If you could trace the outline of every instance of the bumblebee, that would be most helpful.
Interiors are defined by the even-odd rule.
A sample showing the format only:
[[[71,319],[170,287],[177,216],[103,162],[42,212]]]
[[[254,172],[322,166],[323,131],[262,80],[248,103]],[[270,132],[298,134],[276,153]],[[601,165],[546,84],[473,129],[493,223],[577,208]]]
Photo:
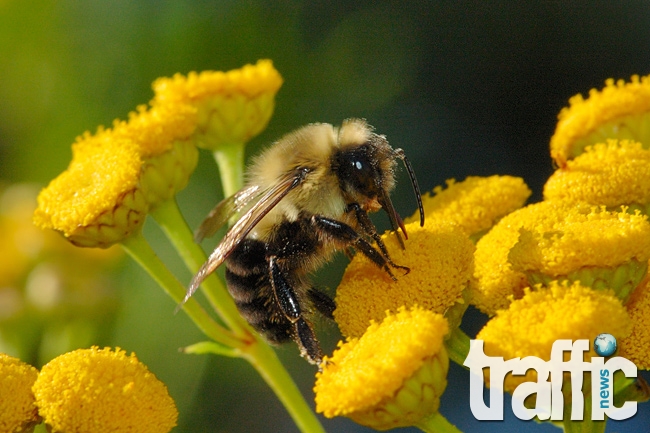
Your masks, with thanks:
[[[368,213],[384,209],[403,248],[405,246],[399,230],[407,237],[403,222],[394,208],[389,195],[394,188],[396,160],[402,160],[408,172],[418,204],[421,226],[424,222],[421,194],[411,166],[401,149],[392,149],[384,135],[377,135],[363,119],[347,119],[338,128],[326,123],[309,124],[283,137],[258,156],[247,170],[245,187],[221,202],[214,208],[196,232],[197,242],[212,234],[237,214],[236,221],[190,283],[185,299],[189,299],[204,279],[225,262],[227,287],[242,316],[271,343],[277,344],[292,340],[296,342],[303,357],[313,364],[321,365],[323,356],[310,319],[316,311],[331,319],[336,306],[332,298],[312,285],[308,276],[329,260],[336,251],[355,251],[363,254],[395,279],[392,269],[399,269],[406,273],[410,269],[393,263]]]

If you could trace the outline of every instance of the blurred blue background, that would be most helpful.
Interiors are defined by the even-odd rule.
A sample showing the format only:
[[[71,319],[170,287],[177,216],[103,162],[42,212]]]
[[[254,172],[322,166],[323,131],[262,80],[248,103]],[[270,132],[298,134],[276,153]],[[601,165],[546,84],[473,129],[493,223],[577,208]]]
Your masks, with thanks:
[[[32,182],[43,186],[66,168],[71,156],[70,145],[79,134],[121,118],[152,98],[151,83],[157,77],[208,69],[227,70],[270,57],[286,81],[278,94],[275,114],[266,131],[249,145],[246,155],[253,155],[265,144],[303,124],[319,121],[337,124],[347,117],[364,117],[409,157],[425,191],[452,177],[461,180],[470,175],[508,174],[523,177],[534,192],[531,201],[540,200],[543,183],[553,170],[547,146],[559,111],[572,95],[602,87],[605,79],[650,74],[650,3],[646,1],[609,2],[385,1],[134,1],[0,1],[0,183]],[[178,348],[203,339],[183,314],[173,315],[175,305],[133,262],[124,259],[113,276],[120,300],[111,321],[93,343],[120,347],[133,352],[168,386],[181,411],[177,432],[292,432],[297,430],[276,398],[246,362],[234,359],[179,354]],[[513,432],[530,427],[539,432],[556,431],[554,427],[516,421],[507,404],[505,422],[480,423],[468,411],[468,375],[454,365],[440,411],[466,432]],[[191,225],[195,228],[220,197],[218,175],[210,155],[204,152],[195,175],[177,200]],[[300,359],[294,346],[277,350],[310,402],[312,394],[314,368]],[[154,224],[148,223],[144,230],[158,252],[184,282],[191,278]],[[650,411],[645,403],[633,419],[608,425],[608,431],[637,432],[649,430]],[[404,172],[393,201],[404,216],[416,209]],[[339,259],[317,278],[324,286],[336,287],[346,260]],[[345,419],[322,420],[329,432],[368,431]],[[319,333],[328,352],[333,349],[339,336],[333,326],[323,323]],[[466,328],[473,333],[485,318],[471,310]]]

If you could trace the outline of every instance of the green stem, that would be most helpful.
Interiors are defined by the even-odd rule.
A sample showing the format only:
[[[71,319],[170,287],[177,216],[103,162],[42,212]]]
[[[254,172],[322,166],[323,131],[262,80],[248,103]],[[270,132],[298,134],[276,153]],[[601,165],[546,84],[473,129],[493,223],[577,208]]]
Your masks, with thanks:
[[[121,245],[126,251],[141,267],[147,271],[150,275],[177,303],[181,302],[185,295],[185,288],[168,269],[155,253],[140,231],[139,232],[121,241]],[[183,305],[183,309],[203,333],[217,342],[235,348],[243,347],[243,341],[214,321],[207,313],[193,298]]]
[[[244,357],[249,361],[275,393],[285,407],[296,424],[302,432],[317,433],[325,431],[311,408],[306,402],[295,383],[282,364],[273,349],[266,344],[260,341],[259,344],[253,344],[244,349]]]
[[[220,144],[213,154],[219,168],[224,195],[224,197],[228,197],[232,195],[242,188],[243,184],[244,154],[244,143],[234,143],[230,144]]]
[[[470,339],[460,328],[456,327],[451,330],[449,337],[445,341],[445,345],[450,359],[457,364],[464,367],[463,363],[467,357],[470,347]]]
[[[207,258],[201,246],[194,242],[192,233],[177,204],[176,199],[171,199],[158,205],[151,213],[153,217],[160,226],[183,260],[190,271],[194,274],[204,264]],[[206,278],[202,284],[203,291],[212,307],[235,334],[249,336],[251,332],[239,313],[234,302],[221,281],[215,273]]]
[[[417,427],[421,430],[428,433],[462,433],[459,429],[448,421],[445,417],[438,412],[437,412],[422,420],[415,425]]]

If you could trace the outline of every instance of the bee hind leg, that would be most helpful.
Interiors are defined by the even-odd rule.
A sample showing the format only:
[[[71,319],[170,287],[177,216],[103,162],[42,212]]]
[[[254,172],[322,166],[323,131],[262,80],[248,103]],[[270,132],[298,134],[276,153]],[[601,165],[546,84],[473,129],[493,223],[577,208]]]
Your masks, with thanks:
[[[294,341],[298,344],[301,354],[305,358],[312,364],[320,365],[322,361],[323,356],[321,348],[310,323],[304,318],[300,303],[295,291],[283,274],[277,263],[275,256],[272,256],[268,259],[271,284],[277,304],[288,321],[292,323],[294,328],[293,337]]]

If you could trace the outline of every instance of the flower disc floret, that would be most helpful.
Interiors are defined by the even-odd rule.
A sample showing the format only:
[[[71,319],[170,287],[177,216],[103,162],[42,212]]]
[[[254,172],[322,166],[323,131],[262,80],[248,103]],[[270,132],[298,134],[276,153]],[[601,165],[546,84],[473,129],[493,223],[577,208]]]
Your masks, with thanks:
[[[155,94],[154,105],[189,104],[198,109],[198,129],[195,136],[199,146],[215,150],[222,144],[245,143],[258,134],[266,127],[274,110],[275,96],[282,84],[282,79],[270,60],[259,60],[256,65],[247,65],[241,68],[226,72],[218,71],[204,71],[200,73],[191,72],[186,77],[178,73],[171,78],[160,78],[153,83]]]
[[[379,324],[374,321],[360,339],[353,338],[341,343],[331,358],[327,358],[322,372],[317,374],[315,388],[317,411],[328,417],[345,415],[363,424],[381,430],[414,424],[425,416],[437,412],[440,398],[446,386],[448,359],[442,342],[449,329],[445,318],[440,315],[418,307],[409,310],[401,307],[396,314],[390,314]]]
[[[608,79],[603,90],[591,89],[586,100],[580,93],[569,100],[569,106],[562,109],[558,116],[558,123],[550,144],[551,155],[559,167],[564,167],[567,161],[581,154],[586,146],[602,142],[609,138],[628,139],[642,142],[646,147],[650,146],[650,76],[641,77],[634,75],[629,83],[619,80]]]
[[[128,355],[118,348],[114,351],[109,348],[101,349],[94,347],[67,353],[56,358],[43,367],[33,388],[40,414],[53,431],[64,433],[77,432],[81,433],[124,432],[160,433],[170,431],[176,424],[178,413],[174,403],[163,384],[136,358],[135,354]]]
[[[461,182],[457,182],[453,179],[448,180],[446,190],[439,186],[433,189],[434,195],[426,194],[423,198],[423,204],[427,218],[433,217],[455,223],[464,229],[471,237],[479,237],[497,222],[500,218],[521,207],[530,195],[531,191],[521,178],[509,176],[500,176],[496,175],[488,177],[469,177]],[[405,222],[413,222],[419,220],[418,213],[406,219]]]
[[[583,202],[599,206],[603,205],[612,210],[623,205],[639,209],[648,215],[648,208],[650,204],[650,150],[644,149],[641,143],[625,140],[607,140],[607,143],[601,143],[586,147],[584,153],[567,162],[566,166],[555,171],[544,186],[544,197],[548,200],[564,200],[572,203]]]
[[[396,278],[396,282],[382,269],[361,254],[357,254],[348,267],[337,290],[334,317],[345,337],[359,337],[364,333],[371,320],[379,321],[384,317],[387,310],[394,312],[401,306],[410,307],[416,305],[442,314],[457,303],[463,303],[462,292],[467,287],[472,276],[474,246],[462,229],[455,225],[428,218],[423,228],[417,223],[406,224],[406,228],[409,235],[405,249],[401,248],[394,233],[390,232],[382,236],[391,257],[396,264],[409,267],[411,271],[406,274],[401,269],[391,269]]]
[[[39,418],[34,396],[32,392],[32,386],[38,377],[38,370],[14,357],[0,353],[0,431],[10,433],[21,433],[39,422]]]
[[[628,336],[631,331],[631,321],[620,300],[610,291],[595,291],[581,285],[577,282],[571,285],[552,282],[547,289],[532,290],[526,289],[524,297],[511,303],[507,310],[500,310],[485,326],[478,334],[476,338],[485,341],[484,351],[487,356],[502,357],[506,360],[519,357],[533,356],[549,361],[553,343],[560,339],[578,340],[585,339],[591,341],[602,332],[614,335],[617,339]],[[511,391],[521,382],[534,380],[531,370],[526,376],[507,376],[504,389]],[[592,348],[586,356],[585,362],[596,355]]]

